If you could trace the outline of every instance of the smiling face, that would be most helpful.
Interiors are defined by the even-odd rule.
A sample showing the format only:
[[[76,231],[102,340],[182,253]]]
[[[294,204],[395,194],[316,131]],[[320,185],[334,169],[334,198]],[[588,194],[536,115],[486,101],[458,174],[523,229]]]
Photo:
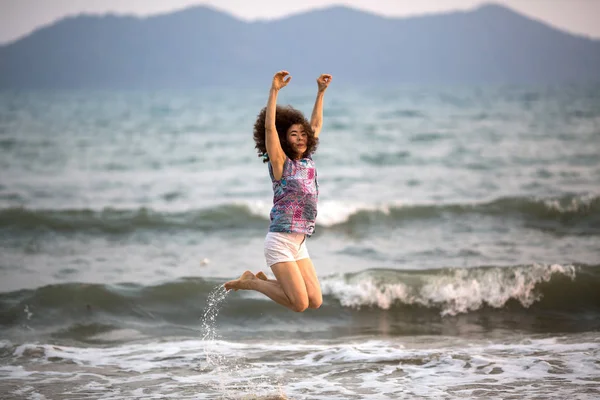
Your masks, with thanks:
[[[290,147],[296,155],[296,158],[302,158],[307,149],[308,135],[303,125],[301,124],[294,124],[290,126],[287,132],[287,141]]]
[[[275,122],[277,134],[282,148],[284,152],[289,159],[296,160],[306,157],[310,157],[316,150],[318,146],[318,141],[310,124],[303,114],[299,111],[290,106],[280,106],[278,105],[276,109],[276,117]],[[264,107],[259,114],[254,125],[253,135],[258,155],[262,158],[263,162],[269,162],[266,143],[266,114],[267,107]]]

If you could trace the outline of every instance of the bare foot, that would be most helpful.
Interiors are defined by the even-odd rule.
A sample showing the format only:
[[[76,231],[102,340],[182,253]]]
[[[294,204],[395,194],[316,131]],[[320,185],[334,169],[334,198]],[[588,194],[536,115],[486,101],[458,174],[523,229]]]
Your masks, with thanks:
[[[257,277],[250,271],[245,271],[238,279],[226,282],[224,286],[227,291],[232,289],[235,291],[242,289],[242,290],[249,289],[250,282]]]
[[[267,281],[268,279],[268,277],[261,271],[259,271],[256,275],[257,278],[262,280]]]

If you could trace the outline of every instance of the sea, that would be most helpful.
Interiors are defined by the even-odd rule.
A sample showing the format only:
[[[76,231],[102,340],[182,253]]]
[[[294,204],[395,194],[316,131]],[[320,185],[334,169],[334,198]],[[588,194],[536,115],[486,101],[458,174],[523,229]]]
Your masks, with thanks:
[[[314,159],[318,169],[320,192],[316,232],[306,242],[324,293],[323,307],[295,314],[255,291],[226,292],[221,285],[248,269],[274,276],[264,262],[263,245],[273,194],[267,168],[253,146],[252,130],[257,114],[266,104],[268,88],[216,88],[180,90],[53,90],[0,92],[0,399],[368,399],[600,399],[600,85],[527,86],[523,85],[336,87],[335,77],[325,96],[323,129]],[[317,88],[291,84],[280,92],[279,104],[290,104],[310,116]]]

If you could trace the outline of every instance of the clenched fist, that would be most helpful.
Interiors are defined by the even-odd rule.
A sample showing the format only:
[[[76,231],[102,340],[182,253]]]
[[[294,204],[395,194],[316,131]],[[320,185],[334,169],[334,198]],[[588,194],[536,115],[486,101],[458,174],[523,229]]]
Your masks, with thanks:
[[[279,90],[284,87],[290,82],[291,78],[288,71],[283,70],[276,73],[273,78],[272,85],[272,89],[277,90]]]
[[[329,74],[321,74],[317,79],[318,89],[320,92],[324,92],[327,88],[330,82],[331,82],[332,76]]]

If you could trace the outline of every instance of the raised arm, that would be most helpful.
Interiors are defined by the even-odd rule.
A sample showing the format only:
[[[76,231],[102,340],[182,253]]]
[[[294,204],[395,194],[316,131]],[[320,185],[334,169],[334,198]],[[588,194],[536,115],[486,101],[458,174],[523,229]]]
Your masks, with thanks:
[[[318,91],[313,110],[310,123],[316,137],[318,137],[322,128],[323,116],[323,100],[324,94],[330,82],[331,82],[332,76],[328,74],[322,74],[317,79]]]
[[[280,180],[283,173],[283,166],[285,162],[286,155],[281,146],[281,145],[275,123],[277,99],[279,90],[287,85],[290,81],[291,77],[287,71],[283,70],[278,72],[274,75],[269,95],[267,106],[265,122],[266,147],[268,156],[272,166],[275,179]]]

